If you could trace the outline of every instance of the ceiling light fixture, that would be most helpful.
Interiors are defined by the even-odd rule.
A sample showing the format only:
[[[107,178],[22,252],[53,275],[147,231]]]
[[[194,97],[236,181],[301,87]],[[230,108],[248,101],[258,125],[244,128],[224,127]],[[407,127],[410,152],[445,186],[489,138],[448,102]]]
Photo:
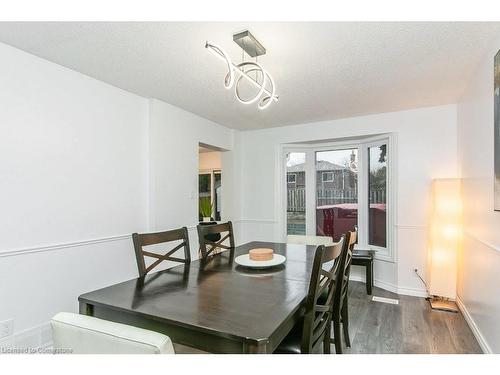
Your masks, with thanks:
[[[207,41],[205,47],[216,56],[222,60],[227,64],[228,72],[225,77],[223,86],[227,89],[231,89],[234,84],[235,90],[235,95],[238,101],[243,104],[250,104],[258,101],[258,108],[262,110],[268,108],[273,101],[277,102],[279,97],[276,94],[276,87],[274,81],[269,73],[257,62],[257,57],[266,53],[265,49],[249,31],[244,31],[233,36],[233,40],[250,56],[256,58],[256,62],[250,61],[243,61],[238,64],[234,64],[230,59],[227,53],[220,47]],[[255,86],[258,90],[257,94],[253,97],[249,99],[242,99],[239,86],[243,78],[248,82]]]

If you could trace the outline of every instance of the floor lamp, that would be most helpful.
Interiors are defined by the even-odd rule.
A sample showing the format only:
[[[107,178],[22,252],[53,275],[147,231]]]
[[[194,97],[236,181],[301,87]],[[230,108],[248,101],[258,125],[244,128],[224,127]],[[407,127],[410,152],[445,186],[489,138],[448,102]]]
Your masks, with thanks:
[[[458,312],[455,302],[456,294],[458,251],[461,240],[462,206],[461,201],[461,184],[459,178],[450,178],[446,179],[434,179],[432,185],[432,211],[428,255],[427,276],[431,307],[435,309]]]

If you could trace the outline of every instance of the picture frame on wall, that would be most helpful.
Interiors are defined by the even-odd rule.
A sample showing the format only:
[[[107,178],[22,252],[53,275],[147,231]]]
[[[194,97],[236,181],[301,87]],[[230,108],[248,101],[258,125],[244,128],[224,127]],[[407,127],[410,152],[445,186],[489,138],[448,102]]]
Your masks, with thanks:
[[[500,51],[498,51],[494,59],[494,211],[500,211]]]

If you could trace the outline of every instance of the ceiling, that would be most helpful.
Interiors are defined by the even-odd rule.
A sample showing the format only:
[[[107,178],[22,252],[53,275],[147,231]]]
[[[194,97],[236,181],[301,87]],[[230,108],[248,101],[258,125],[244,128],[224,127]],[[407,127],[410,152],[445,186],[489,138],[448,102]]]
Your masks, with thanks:
[[[0,22],[0,41],[139,95],[159,99],[231,128],[240,129],[256,129],[453,103],[457,102],[480,59],[500,32],[500,23],[344,23],[340,22],[324,23],[180,23],[42,22],[36,23]],[[235,62],[241,61],[241,50],[232,40],[232,34],[248,28],[268,51],[258,59],[274,78],[280,99],[263,112],[254,105],[243,105],[237,102],[233,93],[223,88],[223,81],[226,71],[225,64],[203,48],[207,40],[224,48]]]

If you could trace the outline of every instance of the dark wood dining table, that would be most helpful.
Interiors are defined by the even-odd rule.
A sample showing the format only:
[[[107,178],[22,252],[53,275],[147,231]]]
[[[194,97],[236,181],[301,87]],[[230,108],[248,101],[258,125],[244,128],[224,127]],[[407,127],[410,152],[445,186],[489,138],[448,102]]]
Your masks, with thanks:
[[[315,250],[315,246],[298,245],[264,242],[251,242],[216,255],[207,261],[197,261],[127,281],[84,294],[79,297],[80,313],[164,333],[177,343],[214,353],[272,353],[286,335],[304,314],[303,307],[307,293]],[[286,256],[286,263],[270,269],[256,270],[240,267],[234,261],[236,256],[247,253],[251,249],[261,247],[272,248],[275,253]]]

